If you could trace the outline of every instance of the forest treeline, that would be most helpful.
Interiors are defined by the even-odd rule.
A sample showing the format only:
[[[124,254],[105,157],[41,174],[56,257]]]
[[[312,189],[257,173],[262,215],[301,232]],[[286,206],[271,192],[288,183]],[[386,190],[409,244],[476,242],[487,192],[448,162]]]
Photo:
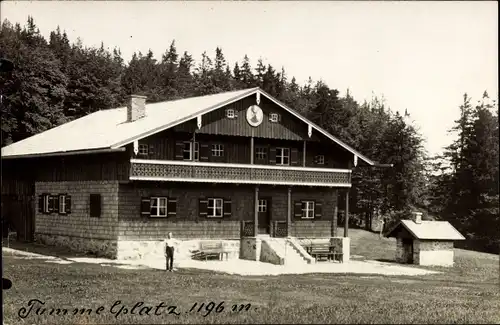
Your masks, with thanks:
[[[353,186],[350,197],[353,222],[368,221],[374,214],[385,216],[389,226],[412,210],[419,209],[429,218],[448,220],[468,237],[480,242],[483,248],[499,247],[498,232],[500,226],[498,200],[498,105],[486,95],[473,107],[470,97],[464,96],[464,103],[460,108],[461,116],[452,132],[458,133],[458,139],[447,147],[442,157],[429,157],[424,149],[424,140],[409,116],[393,112],[380,97],[374,96],[371,101],[358,102],[348,90],[344,96],[323,82],[310,80],[301,85],[281,67],[277,68],[259,59],[255,67],[251,66],[249,57],[243,54],[241,61],[230,64],[218,46],[212,54],[205,52],[196,61],[189,52],[177,50],[174,40],[166,44],[165,52],[156,57],[152,51],[134,53],[126,63],[119,48],[109,49],[102,44],[98,48],[84,46],[82,40],[71,43],[66,33],[59,28],[51,32],[48,40],[42,36],[31,16],[24,26],[4,21],[0,33],[0,56],[14,61],[15,69],[12,73],[0,76],[0,84],[2,95],[2,146],[28,137],[53,127],[96,111],[125,105],[126,96],[133,93],[147,96],[149,103],[255,87],[259,87],[373,160],[383,163],[394,164],[394,168],[356,168],[353,173]]]

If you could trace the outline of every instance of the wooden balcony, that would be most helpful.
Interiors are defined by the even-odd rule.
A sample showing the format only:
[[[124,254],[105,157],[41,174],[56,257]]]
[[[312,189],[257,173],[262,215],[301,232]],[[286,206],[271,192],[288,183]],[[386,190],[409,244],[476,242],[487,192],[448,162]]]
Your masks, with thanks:
[[[197,182],[255,184],[292,185],[318,186],[337,187],[351,187],[351,170],[345,169],[309,168],[299,167],[258,165],[196,162],[153,160],[131,159],[130,180],[161,181],[176,181]]]

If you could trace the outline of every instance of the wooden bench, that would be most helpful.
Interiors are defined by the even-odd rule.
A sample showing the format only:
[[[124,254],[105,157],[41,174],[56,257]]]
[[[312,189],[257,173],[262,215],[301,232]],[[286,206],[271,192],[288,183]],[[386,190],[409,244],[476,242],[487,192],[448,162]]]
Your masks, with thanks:
[[[228,260],[228,252],[224,250],[222,242],[201,242],[199,251],[195,252],[192,257],[208,260],[209,257],[218,257],[219,260],[224,260],[222,259]]]
[[[322,258],[326,257],[328,261],[337,261],[342,262],[343,253],[337,251],[336,247],[328,243],[310,243],[305,247],[308,254],[317,260],[321,260]]]

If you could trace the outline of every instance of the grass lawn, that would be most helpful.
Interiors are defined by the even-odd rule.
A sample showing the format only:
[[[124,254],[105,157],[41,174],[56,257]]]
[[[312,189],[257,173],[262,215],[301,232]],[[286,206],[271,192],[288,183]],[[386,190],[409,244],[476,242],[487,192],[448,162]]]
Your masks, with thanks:
[[[500,323],[499,257],[495,255],[461,250],[456,250],[455,268],[432,268],[445,273],[415,277],[398,277],[322,274],[246,277],[220,274],[195,270],[182,270],[172,273],[156,270],[130,270],[107,266],[76,263],[65,265],[50,263],[34,259],[21,259],[4,253],[3,260],[4,276],[13,281],[13,287],[3,292],[4,324],[125,324],[140,323],[147,324],[182,323],[465,323]],[[395,241],[391,239],[379,239],[378,235],[350,228],[351,252],[358,259],[394,260]],[[44,302],[47,310],[43,315],[35,315],[38,304],[25,319],[17,315],[27,315],[29,299],[37,299]],[[68,315],[58,314],[47,315],[51,308],[68,308]],[[231,311],[234,304],[250,304],[249,310]],[[90,314],[72,315],[75,308],[93,309]],[[30,251],[47,253],[46,248],[29,245],[24,246]],[[157,307],[163,301],[165,306],[176,306],[175,310],[167,307],[158,309],[159,315],[154,315]],[[131,314],[131,308],[138,302],[144,303]],[[65,252],[52,250],[52,255],[64,256]],[[110,308],[119,300],[119,307]]]

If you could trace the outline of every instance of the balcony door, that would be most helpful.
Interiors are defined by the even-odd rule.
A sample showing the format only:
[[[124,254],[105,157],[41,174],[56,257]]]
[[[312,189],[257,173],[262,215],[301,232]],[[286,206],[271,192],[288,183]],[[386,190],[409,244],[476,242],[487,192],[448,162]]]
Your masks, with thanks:
[[[259,197],[258,204],[258,233],[261,234],[270,234],[271,210],[272,212],[271,205],[271,198],[269,197]]]

